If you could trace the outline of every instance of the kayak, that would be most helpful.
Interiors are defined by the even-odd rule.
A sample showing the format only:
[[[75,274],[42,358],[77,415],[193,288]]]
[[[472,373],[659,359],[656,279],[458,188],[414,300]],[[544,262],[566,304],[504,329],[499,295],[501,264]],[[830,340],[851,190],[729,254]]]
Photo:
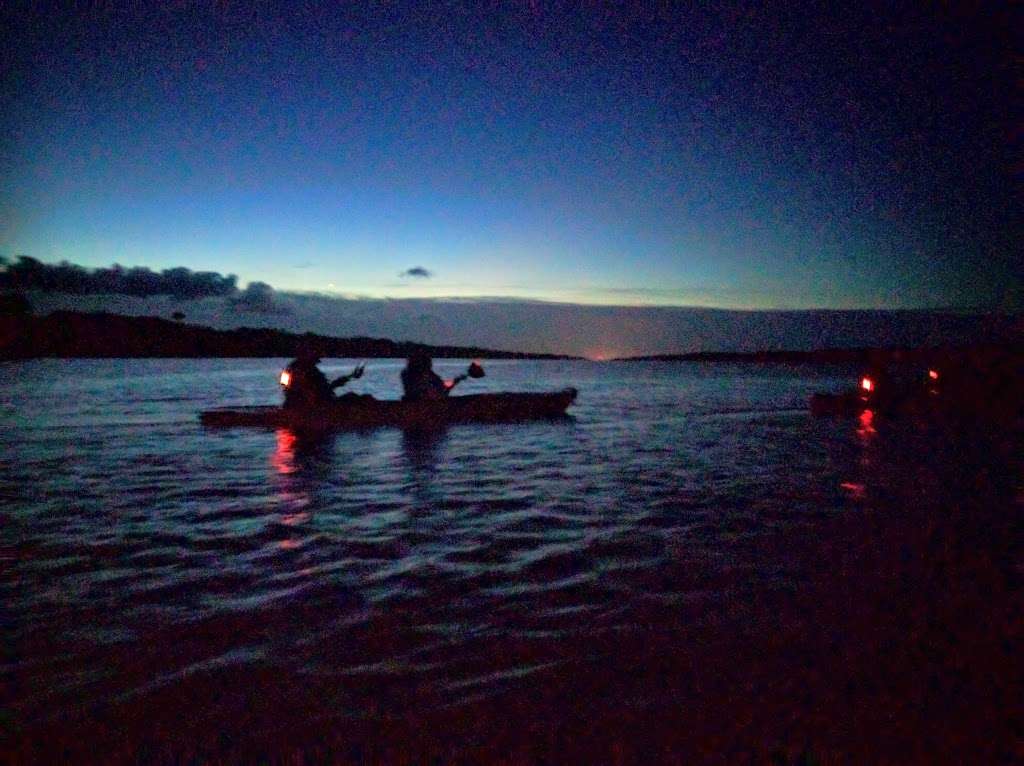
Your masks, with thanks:
[[[812,395],[810,402],[810,408],[813,415],[822,416],[855,417],[859,415],[870,406],[867,401],[858,390],[836,394],[816,393]]]
[[[562,417],[577,395],[577,389],[568,388],[561,391],[545,393],[501,393],[454,396],[445,399],[425,401],[378,400],[372,397],[345,397],[316,409],[298,409],[273,406],[228,407],[203,411],[200,415],[201,424],[213,427],[282,427],[299,430],[359,429],[381,427],[394,427],[411,429],[440,427],[450,423],[483,422],[511,422]]]

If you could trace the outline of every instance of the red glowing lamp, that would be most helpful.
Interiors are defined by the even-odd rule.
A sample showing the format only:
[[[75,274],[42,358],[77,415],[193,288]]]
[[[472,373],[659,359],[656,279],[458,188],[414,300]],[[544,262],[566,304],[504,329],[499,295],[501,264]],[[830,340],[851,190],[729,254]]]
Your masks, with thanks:
[[[875,384],[872,379],[868,377],[864,377],[861,381],[861,388],[866,392],[873,392]]]
[[[932,380],[936,380],[939,378],[939,374],[936,370],[930,369],[928,372],[929,378]]]
[[[286,387],[290,386],[291,378],[291,374],[287,369],[281,372],[279,380],[281,386]]]

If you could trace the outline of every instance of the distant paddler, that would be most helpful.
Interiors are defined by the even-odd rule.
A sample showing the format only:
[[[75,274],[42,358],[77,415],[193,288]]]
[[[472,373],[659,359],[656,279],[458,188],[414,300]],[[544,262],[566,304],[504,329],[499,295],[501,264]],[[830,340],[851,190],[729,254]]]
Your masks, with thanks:
[[[336,401],[334,390],[343,386],[352,380],[361,378],[366,364],[357,365],[349,375],[343,375],[329,382],[317,365],[321,362],[320,351],[313,347],[303,347],[299,352],[297,358],[290,363],[280,375],[280,383],[284,392],[284,407],[290,409],[302,409],[315,408]],[[341,398],[356,397],[350,393]]]

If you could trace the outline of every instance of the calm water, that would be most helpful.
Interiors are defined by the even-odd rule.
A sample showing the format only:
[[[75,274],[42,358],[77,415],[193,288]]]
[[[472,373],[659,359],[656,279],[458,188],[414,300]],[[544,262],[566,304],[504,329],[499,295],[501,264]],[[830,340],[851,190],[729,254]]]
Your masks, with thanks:
[[[715,583],[739,565],[732,552],[781,527],[813,531],[821,519],[856,512],[868,498],[864,444],[874,431],[857,422],[810,419],[805,406],[811,391],[843,388],[850,373],[807,368],[641,363],[489,362],[485,380],[464,384],[462,392],[555,389],[574,384],[581,392],[568,420],[509,426],[456,426],[427,439],[392,430],[339,434],[311,443],[284,431],[204,430],[196,415],[208,407],[277,401],[276,374],[286,360],[109,360],[6,363],[2,369],[0,491],[3,507],[2,591],[15,653],[5,666],[15,682],[7,717],[28,732],[62,720],[87,720],[113,705],[158,706],[201,678],[204,695],[192,704],[243,718],[246,703],[230,696],[251,685],[268,698],[279,692],[326,726],[348,719],[414,715],[425,708],[470,706],[539,684],[589,658],[594,646],[625,633],[643,640],[649,615],[687,614],[690,620],[715,612],[725,595]],[[377,360],[353,389],[395,397],[400,361]],[[782,560],[741,573],[744,584],[800,588]],[[464,369],[464,363],[441,361],[435,366],[447,378]],[[352,366],[340,359],[322,365],[329,376]]]

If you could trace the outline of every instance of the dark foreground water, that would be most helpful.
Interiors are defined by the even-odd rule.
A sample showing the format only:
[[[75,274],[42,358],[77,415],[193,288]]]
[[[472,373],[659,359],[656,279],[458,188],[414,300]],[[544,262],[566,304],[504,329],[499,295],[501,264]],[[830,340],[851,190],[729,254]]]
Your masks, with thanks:
[[[15,760],[246,760],[264,755],[302,760],[551,760],[555,755],[613,761],[676,759],[972,760],[1020,757],[1020,451],[1016,436],[990,427],[951,431],[935,424],[812,419],[805,410],[810,392],[847,386],[851,371],[780,367],[644,363],[490,362],[487,377],[463,391],[580,389],[566,421],[454,427],[428,437],[384,429],[308,440],[285,431],[204,430],[196,417],[204,407],[276,401],[276,374],[285,360],[113,360],[2,364],[0,483],[5,651],[3,745]],[[395,397],[400,362],[372,361],[355,390]],[[438,362],[446,378],[465,364]],[[327,374],[350,366],[331,360]]]

